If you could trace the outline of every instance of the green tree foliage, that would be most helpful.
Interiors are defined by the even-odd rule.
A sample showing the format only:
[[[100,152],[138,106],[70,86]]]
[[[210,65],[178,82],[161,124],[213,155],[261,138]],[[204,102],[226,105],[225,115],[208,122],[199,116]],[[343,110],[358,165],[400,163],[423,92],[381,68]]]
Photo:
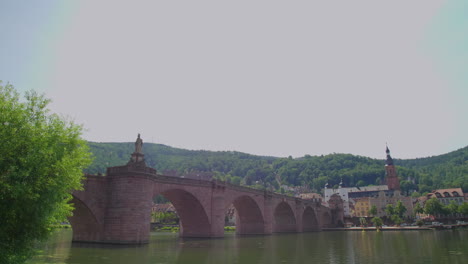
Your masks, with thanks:
[[[385,208],[385,211],[387,215],[388,216],[390,217],[395,214],[395,209],[393,205],[394,204],[387,204]]]
[[[374,225],[377,229],[380,229],[381,228],[383,224],[383,220],[379,217],[373,217],[371,220]]]
[[[414,214],[420,214],[424,213],[424,209],[419,202],[417,202],[413,209]]]
[[[3,85],[0,81],[0,220],[0,263],[23,263],[32,253],[33,244],[38,240],[46,239],[51,230],[50,226],[64,220],[71,215],[72,206],[68,203],[71,199],[71,191],[81,188],[82,170],[91,162],[86,142],[80,138],[82,128],[53,114],[49,114],[47,108],[49,101],[42,96],[32,92],[27,93],[23,103],[18,92],[9,84]]]
[[[454,214],[458,213],[458,207],[459,207],[457,203],[455,201],[451,201],[446,207],[445,205],[445,211],[450,214]]]
[[[400,217],[401,218],[403,218],[404,214],[406,213],[407,209],[403,204],[400,199],[396,204],[394,209],[394,213]]]
[[[468,203],[466,202],[465,202],[458,207],[458,211],[459,213],[464,215],[468,215]]]
[[[468,192],[468,147],[464,147],[464,148],[442,155],[425,158],[402,160],[395,160],[395,163],[403,167],[407,168],[409,173],[404,178],[408,177],[414,180],[418,186],[418,189],[420,193],[430,192],[435,189],[448,188],[454,188],[461,187],[464,192]]]
[[[432,215],[436,215],[443,214],[445,213],[444,207],[437,198],[433,197],[425,202],[424,211],[426,214]]]
[[[398,200],[395,206],[391,204],[387,204],[385,210],[385,211],[387,215],[395,224],[399,226],[403,221],[403,216],[407,210],[406,208],[400,200]]]
[[[160,223],[165,224],[174,224],[174,225],[179,223],[179,219],[178,215],[174,212],[152,212],[151,216],[152,218],[152,222]]]
[[[395,225],[400,226],[403,221],[403,220],[399,215],[395,214],[393,215],[392,215],[390,219],[392,220]]]
[[[366,218],[362,217],[360,218],[359,219],[361,227],[363,227],[367,226],[367,222]]]
[[[416,222],[416,224],[418,227],[422,227],[424,225],[424,221],[420,219],[419,218]]]

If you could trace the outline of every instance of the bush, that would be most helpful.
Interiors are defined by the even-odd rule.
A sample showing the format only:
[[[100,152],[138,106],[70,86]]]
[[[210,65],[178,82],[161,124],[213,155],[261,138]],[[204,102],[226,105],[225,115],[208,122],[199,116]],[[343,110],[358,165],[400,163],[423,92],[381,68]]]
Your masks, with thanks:
[[[86,141],[81,139],[82,127],[49,112],[47,106],[50,100],[33,92],[27,93],[24,101],[20,100],[20,96],[10,84],[3,86],[0,81],[0,220],[0,263],[4,264],[13,263],[21,263],[31,256],[36,241],[47,239],[56,223],[65,222],[72,213],[73,207],[69,202],[72,198],[71,193],[75,190],[82,188],[83,169],[89,165],[91,160]]]
[[[371,218],[373,219],[371,220],[377,229],[380,229],[382,227],[383,223],[382,219],[379,217],[373,217],[375,218]]]
[[[416,225],[419,227],[423,226],[424,225],[424,221],[420,219],[419,219],[416,221]]]
[[[224,230],[228,232],[232,232],[236,231],[236,227],[234,226],[226,226],[225,225]]]

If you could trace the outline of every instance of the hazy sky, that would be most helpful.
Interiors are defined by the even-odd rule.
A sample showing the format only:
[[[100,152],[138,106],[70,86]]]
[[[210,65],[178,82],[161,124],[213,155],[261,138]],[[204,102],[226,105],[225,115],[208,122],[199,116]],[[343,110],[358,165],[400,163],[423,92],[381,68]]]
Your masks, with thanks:
[[[410,158],[442,154],[468,145],[468,0],[363,1],[203,1],[52,1],[0,0],[0,80],[11,83],[22,91],[33,89],[43,92],[53,100],[51,109],[73,119],[86,127],[85,140],[108,142],[127,142],[135,140],[137,133],[141,133],[143,140],[187,149],[232,150],[264,155],[297,157],[307,154],[349,153],[384,159],[386,141],[395,158]]]

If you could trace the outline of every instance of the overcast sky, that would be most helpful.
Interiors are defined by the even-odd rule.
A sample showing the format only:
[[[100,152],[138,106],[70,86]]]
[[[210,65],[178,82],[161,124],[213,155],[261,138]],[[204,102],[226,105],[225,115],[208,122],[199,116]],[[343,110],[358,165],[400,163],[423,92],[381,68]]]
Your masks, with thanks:
[[[130,142],[141,132],[144,141],[164,144],[188,149],[233,150],[262,155],[299,157],[308,154],[348,153],[384,159],[386,141],[394,158],[414,158],[446,153],[468,145],[468,2],[463,0],[365,1],[104,1],[49,1],[1,0],[0,5],[0,80],[11,83],[21,91],[36,89],[53,100],[51,109],[84,125],[86,140],[102,142]]]

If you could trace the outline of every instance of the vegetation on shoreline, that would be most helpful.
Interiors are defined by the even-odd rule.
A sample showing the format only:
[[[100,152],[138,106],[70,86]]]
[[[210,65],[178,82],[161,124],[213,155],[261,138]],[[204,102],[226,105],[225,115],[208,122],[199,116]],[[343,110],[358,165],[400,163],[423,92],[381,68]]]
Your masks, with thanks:
[[[86,140],[81,139],[82,127],[49,112],[48,107],[50,100],[32,91],[27,93],[23,97],[9,84],[4,85],[0,81],[0,139],[1,143],[0,152],[0,238],[0,263],[24,263],[34,252],[34,246],[37,241],[47,239],[56,223],[64,222],[72,214],[73,206],[69,202],[72,198],[71,191],[82,188],[83,169],[87,167],[91,162]]]

